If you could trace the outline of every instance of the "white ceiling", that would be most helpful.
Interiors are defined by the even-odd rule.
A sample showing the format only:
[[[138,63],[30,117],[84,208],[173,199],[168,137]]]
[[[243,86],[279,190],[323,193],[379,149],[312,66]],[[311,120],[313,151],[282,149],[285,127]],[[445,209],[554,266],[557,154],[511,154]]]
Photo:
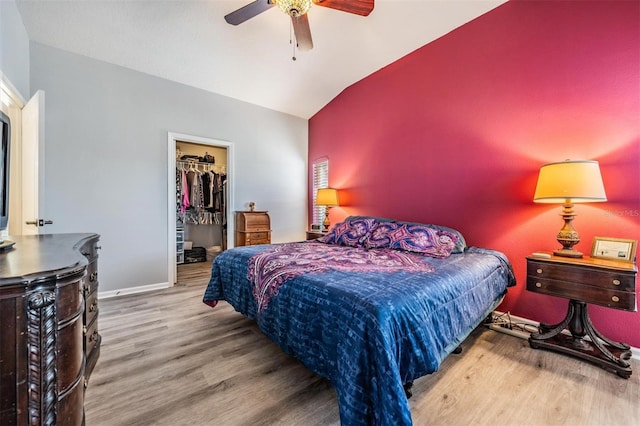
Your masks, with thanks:
[[[373,12],[367,18],[313,5],[308,14],[314,46],[309,52],[296,52],[297,60],[292,60],[293,49],[289,42],[290,18],[275,7],[237,26],[227,24],[223,17],[253,0],[212,0],[206,1],[184,0],[75,0],[71,1],[15,0],[30,38],[33,41],[178,82],[304,118],[309,118],[347,87],[377,70],[505,2],[507,0],[376,0]]]

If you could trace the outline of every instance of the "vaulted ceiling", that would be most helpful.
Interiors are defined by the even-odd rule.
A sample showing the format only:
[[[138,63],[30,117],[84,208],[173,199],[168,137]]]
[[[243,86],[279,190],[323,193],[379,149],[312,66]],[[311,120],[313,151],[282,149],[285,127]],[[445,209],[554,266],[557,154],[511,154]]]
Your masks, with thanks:
[[[290,43],[291,19],[275,6],[237,26],[226,24],[225,15],[247,4],[253,0],[175,0],[171,1],[155,0],[77,0],[69,1],[15,0],[31,40],[54,47],[255,104],[303,118],[309,118],[347,87],[381,68],[500,5],[507,0],[376,0],[374,9],[368,18],[314,5],[308,13],[314,48],[309,51],[295,51]]]

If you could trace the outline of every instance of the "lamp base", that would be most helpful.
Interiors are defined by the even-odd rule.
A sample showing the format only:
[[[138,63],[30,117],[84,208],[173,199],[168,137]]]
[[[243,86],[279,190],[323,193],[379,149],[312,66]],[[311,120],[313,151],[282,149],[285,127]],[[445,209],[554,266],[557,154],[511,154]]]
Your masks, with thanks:
[[[329,209],[327,208],[325,215],[325,217],[323,223],[324,232],[326,232],[329,230],[330,226],[329,213]]]
[[[562,248],[564,249],[559,249],[554,251],[553,254],[556,256],[575,258],[582,258],[584,254],[576,250],[570,249],[566,249]]]

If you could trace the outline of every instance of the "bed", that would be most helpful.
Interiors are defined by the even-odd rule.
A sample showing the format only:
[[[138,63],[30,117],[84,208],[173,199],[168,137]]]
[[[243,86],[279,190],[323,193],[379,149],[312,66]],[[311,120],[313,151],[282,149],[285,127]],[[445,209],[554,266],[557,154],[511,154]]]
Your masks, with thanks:
[[[494,250],[467,246],[464,237],[457,231],[447,227],[362,216],[353,216],[334,226],[328,234],[318,240],[242,247],[227,250],[216,257],[203,301],[211,306],[224,299],[242,314],[256,321],[262,332],[313,372],[330,380],[337,393],[341,423],[345,425],[412,425],[406,388],[413,380],[436,371],[441,363],[497,306],[515,280],[511,266],[503,254]]]

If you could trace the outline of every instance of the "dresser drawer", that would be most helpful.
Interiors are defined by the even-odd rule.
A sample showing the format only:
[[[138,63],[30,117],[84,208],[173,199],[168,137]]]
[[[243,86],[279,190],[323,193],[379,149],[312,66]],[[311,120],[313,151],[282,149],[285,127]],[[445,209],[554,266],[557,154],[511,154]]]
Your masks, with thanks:
[[[83,289],[86,295],[94,292],[98,287],[98,278],[97,263],[94,261],[90,262],[87,268],[87,274],[83,281]]]
[[[246,234],[246,245],[269,244],[270,242],[270,232],[252,232]]]
[[[601,305],[617,309],[632,311],[636,311],[636,300],[635,293],[631,292],[593,286],[583,284],[578,282],[564,281],[538,277],[534,276],[527,276],[527,290],[539,293],[560,297],[584,301],[589,303]]]
[[[69,388],[73,387],[74,383],[84,372],[84,353],[81,339],[83,330],[83,326],[80,315],[69,322],[60,327],[57,334],[56,349],[57,381],[57,389],[59,394],[66,392]]]
[[[541,278],[546,278],[571,282],[578,282],[585,285],[620,291],[624,291],[635,292],[635,274],[622,271],[618,272],[614,271],[575,265],[570,266],[564,265],[558,265],[551,263],[529,261],[527,265],[527,275],[532,277]]]
[[[68,320],[72,317],[79,314],[82,307],[82,296],[80,292],[80,281],[78,280],[59,287],[57,291],[58,307],[56,310],[56,314],[57,320],[63,322]]]
[[[87,325],[83,331],[84,335],[85,353],[88,354],[96,347],[99,338],[98,333],[98,322],[96,317],[93,323],[91,323],[87,328]]]
[[[256,212],[236,212],[236,230],[248,232],[253,231],[268,231],[271,229],[270,222],[270,218],[267,212]]]
[[[87,296],[85,301],[84,320],[84,324],[90,324],[97,315],[98,311],[98,297],[97,299],[98,292],[94,290],[94,292]]]
[[[245,218],[246,219],[245,228],[246,231],[251,231],[270,230],[270,220],[268,215],[264,214],[258,214],[256,215],[246,215]]]

